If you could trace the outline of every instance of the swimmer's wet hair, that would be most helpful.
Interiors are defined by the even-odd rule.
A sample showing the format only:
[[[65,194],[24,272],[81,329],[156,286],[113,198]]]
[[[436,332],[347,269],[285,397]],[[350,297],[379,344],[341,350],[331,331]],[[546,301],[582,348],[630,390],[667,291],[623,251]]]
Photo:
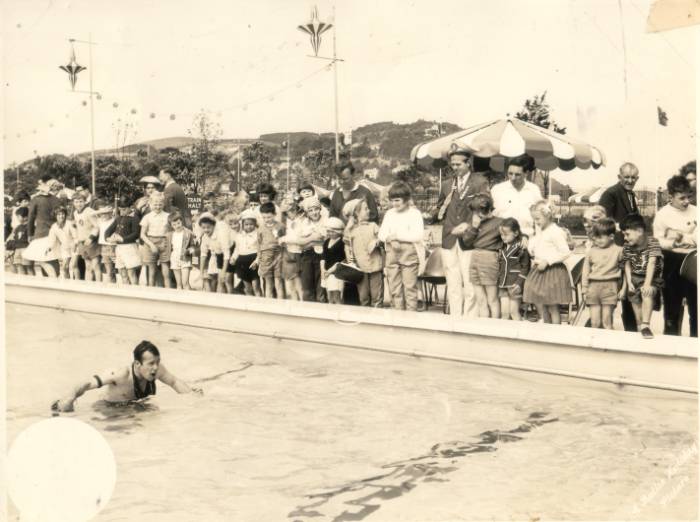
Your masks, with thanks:
[[[159,351],[155,345],[148,341],[143,340],[133,349],[133,356],[135,361],[142,362],[144,352],[151,352],[155,357],[159,357],[160,355]]]

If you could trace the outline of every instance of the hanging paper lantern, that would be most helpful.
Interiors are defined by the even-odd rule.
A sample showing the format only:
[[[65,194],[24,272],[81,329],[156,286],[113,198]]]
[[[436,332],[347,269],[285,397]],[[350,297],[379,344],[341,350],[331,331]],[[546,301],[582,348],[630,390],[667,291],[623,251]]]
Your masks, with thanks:
[[[150,117],[151,119],[155,118],[156,114],[154,113],[150,113]]]
[[[83,100],[82,103],[83,106],[86,106],[87,105],[87,101]]]
[[[116,102],[115,102],[111,105],[115,108],[118,108],[119,104]]]
[[[137,110],[135,109],[131,109],[131,114],[136,114],[137,112]]]
[[[176,115],[175,114],[171,114],[170,116],[170,120],[174,120],[176,119]]]

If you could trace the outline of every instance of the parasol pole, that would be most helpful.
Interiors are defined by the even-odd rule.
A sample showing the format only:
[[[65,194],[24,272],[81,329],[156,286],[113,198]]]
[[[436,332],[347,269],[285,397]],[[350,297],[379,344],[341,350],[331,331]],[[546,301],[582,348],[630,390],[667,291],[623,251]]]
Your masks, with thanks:
[[[290,159],[290,136],[288,133],[287,138],[287,191],[289,191],[290,187],[290,172],[291,168]]]
[[[237,191],[241,191],[240,182],[240,139],[237,139]]]

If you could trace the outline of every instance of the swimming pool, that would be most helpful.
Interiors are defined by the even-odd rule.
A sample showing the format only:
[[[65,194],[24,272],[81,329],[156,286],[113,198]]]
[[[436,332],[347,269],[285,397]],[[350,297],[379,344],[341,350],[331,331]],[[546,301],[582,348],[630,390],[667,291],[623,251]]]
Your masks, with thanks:
[[[128,364],[133,345],[146,338],[160,347],[164,363],[178,376],[191,380],[242,369],[203,383],[205,396],[179,396],[160,383],[157,396],[146,404],[116,410],[100,404],[98,391],[79,399],[74,416],[96,427],[112,445],[118,465],[117,485],[111,500],[97,521],[133,520],[138,516],[171,521],[214,520],[393,520],[430,521],[526,518],[584,519],[697,518],[697,399],[695,395],[597,383],[566,378],[257,337],[125,319],[7,304],[7,362],[8,442],[31,423],[48,416],[48,404],[81,378],[87,378],[99,369]]]

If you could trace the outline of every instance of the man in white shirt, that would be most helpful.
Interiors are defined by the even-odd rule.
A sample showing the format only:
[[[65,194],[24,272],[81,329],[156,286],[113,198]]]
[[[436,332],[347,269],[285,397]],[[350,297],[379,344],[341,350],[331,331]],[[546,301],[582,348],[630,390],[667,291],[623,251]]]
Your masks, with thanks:
[[[530,211],[531,206],[543,199],[539,189],[534,183],[527,181],[528,174],[534,170],[534,161],[530,156],[524,155],[511,160],[507,170],[508,180],[493,186],[491,192],[494,203],[494,216],[502,218],[513,218],[517,220],[524,235],[532,237],[534,233],[534,223]]]
[[[680,267],[689,251],[696,248],[697,209],[688,202],[692,191],[687,179],[681,175],[671,177],[667,183],[669,203],[657,212],[653,224],[653,234],[662,247],[664,263],[663,270],[664,286],[662,290],[664,305],[664,335],[680,335],[683,315],[683,299],[685,298],[688,309],[691,337],[697,337],[697,286],[680,276]]]

